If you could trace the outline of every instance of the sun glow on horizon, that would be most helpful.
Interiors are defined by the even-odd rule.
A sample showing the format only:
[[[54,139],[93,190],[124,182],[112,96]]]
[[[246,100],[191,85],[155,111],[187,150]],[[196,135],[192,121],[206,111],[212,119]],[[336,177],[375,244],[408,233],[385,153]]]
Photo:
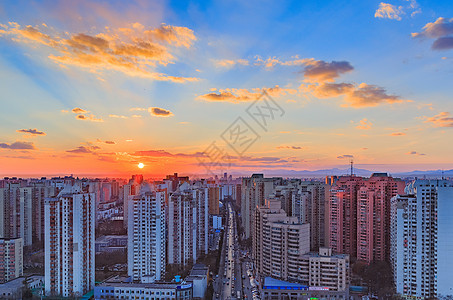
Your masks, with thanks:
[[[139,163],[138,166],[138,168],[143,169],[145,165],[143,163]]]

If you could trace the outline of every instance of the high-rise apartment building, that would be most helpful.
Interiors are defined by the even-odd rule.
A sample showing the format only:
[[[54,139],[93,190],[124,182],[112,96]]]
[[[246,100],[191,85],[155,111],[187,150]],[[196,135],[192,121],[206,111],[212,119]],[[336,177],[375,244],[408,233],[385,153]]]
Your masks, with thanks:
[[[4,283],[24,275],[23,274],[23,243],[22,238],[16,238],[12,239],[4,238],[0,238],[0,283]]]
[[[357,253],[357,192],[363,181],[362,177],[350,176],[341,176],[330,189],[330,196],[328,208],[329,214],[328,222],[329,226],[329,245],[335,253],[346,253],[356,258]]]
[[[80,296],[94,288],[95,252],[95,198],[94,194],[84,192],[78,182],[74,182],[73,185],[67,184],[57,197],[46,199],[45,206],[45,291],[47,295],[56,295],[66,297],[73,297]]]
[[[21,180],[9,181],[5,183],[5,187],[0,189],[0,238],[22,238],[24,246],[28,246],[32,245],[33,215],[32,201],[33,191],[31,187],[26,187],[26,182]]]
[[[129,206],[129,202],[132,202],[134,196],[138,194],[142,183],[143,181],[143,175],[133,175],[127,184],[123,185],[123,194],[121,195],[123,200],[123,223],[124,227],[128,227],[128,221],[129,211],[128,213]]]
[[[166,240],[165,236],[166,232],[165,211],[165,192],[151,192],[146,185],[142,185],[139,195],[137,195],[129,202],[128,251],[128,274],[135,281],[141,281],[144,276],[152,277],[156,280],[162,280],[166,269]]]
[[[58,191],[56,187],[48,185],[48,182],[44,181],[39,181],[37,182],[31,182],[30,184],[32,187],[32,205],[33,209],[32,214],[32,237],[33,243],[44,243],[45,225],[44,203],[46,198],[55,197]]]
[[[294,208],[293,216],[298,216],[301,223],[310,223],[310,243],[312,251],[318,251],[319,248],[327,246],[326,239],[326,188],[328,191],[328,187],[326,184],[319,182],[308,182],[302,181],[298,187],[298,192],[293,195],[293,201],[292,205]]]
[[[332,249],[322,247],[316,252],[310,252],[310,223],[301,224],[297,217],[288,217],[281,207],[281,202],[275,199],[265,200],[266,205],[259,207],[255,210],[254,226],[252,244],[252,256],[259,276],[300,283],[313,288],[322,288],[329,291],[347,292],[349,287],[349,254],[332,254]]]
[[[280,184],[283,178],[264,178],[263,174],[254,174],[249,178],[243,178],[242,184],[241,197],[241,219],[242,227],[244,228],[245,238],[251,237],[252,225],[252,221],[254,217],[254,213],[257,206],[263,206],[264,202],[267,197],[274,192],[274,186]]]
[[[205,188],[190,187],[188,183],[184,183],[179,186],[177,191],[170,196],[168,208],[168,263],[186,265],[196,262],[198,256],[208,253],[208,235],[209,223],[208,204],[209,190]]]
[[[168,264],[174,264],[187,265],[195,262],[197,258],[197,239],[196,214],[197,216],[195,203],[193,199],[193,195],[191,191],[174,192],[170,197],[168,211]]]
[[[212,187],[208,187],[208,194],[209,204],[208,202],[209,210],[209,214],[214,215],[219,215],[220,191],[220,188],[216,186]]]
[[[391,261],[397,293],[408,297],[437,298],[441,299],[447,296],[453,296],[453,283],[452,278],[453,262],[452,258],[453,250],[453,183],[445,180],[415,180],[406,187],[405,194],[392,198],[391,211]]]
[[[390,199],[394,196],[401,194],[404,190],[405,183],[399,179],[392,178],[385,173],[375,173],[369,178],[350,176],[339,177],[330,190],[330,196],[328,209],[329,215],[328,221],[329,229],[329,244],[333,251],[339,253],[346,253],[364,262],[379,261],[387,260],[389,257],[390,242],[389,238],[390,222]]]
[[[258,207],[254,212],[255,216],[253,223],[252,246],[252,257],[258,272],[262,277],[269,276],[277,279],[288,280],[298,280],[298,276],[299,272],[298,263],[299,256],[310,251],[310,226],[308,223],[304,224],[299,223],[297,217],[288,217],[283,209],[281,209],[281,202],[277,200],[266,200],[266,205]]]
[[[208,211],[209,203],[209,190],[206,188],[193,189],[193,197],[195,201],[196,209],[197,242],[197,248],[198,256],[202,255],[206,255],[208,252],[209,237],[208,233],[209,229],[209,215]]]

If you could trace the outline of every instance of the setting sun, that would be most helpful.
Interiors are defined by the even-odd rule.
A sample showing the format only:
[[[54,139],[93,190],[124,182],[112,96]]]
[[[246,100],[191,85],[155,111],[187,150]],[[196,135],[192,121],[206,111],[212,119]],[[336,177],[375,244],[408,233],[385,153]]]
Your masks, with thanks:
[[[138,166],[138,168],[142,169],[142,167],[143,169],[145,165],[143,163],[139,163]]]

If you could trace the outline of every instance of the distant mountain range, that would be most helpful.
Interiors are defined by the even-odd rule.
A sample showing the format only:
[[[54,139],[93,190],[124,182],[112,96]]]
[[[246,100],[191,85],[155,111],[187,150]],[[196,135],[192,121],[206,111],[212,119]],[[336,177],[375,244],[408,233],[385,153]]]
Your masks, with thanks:
[[[268,169],[259,171],[255,171],[252,173],[262,173],[266,176],[273,176],[296,177],[320,177],[336,175],[337,176],[346,175],[350,175],[350,169],[345,169],[333,168],[331,169],[325,169],[312,171],[306,170],[296,170],[274,169]],[[354,168],[354,174],[360,176],[368,177],[372,174],[381,172],[384,173],[388,173],[395,177],[441,177],[442,175],[446,177],[453,177],[453,170],[434,170],[420,171],[418,170],[406,172],[401,172],[393,173],[385,171],[372,171],[358,168]],[[245,175],[238,172],[228,172],[234,175],[240,175],[244,176]],[[247,174],[248,177],[252,174]]]

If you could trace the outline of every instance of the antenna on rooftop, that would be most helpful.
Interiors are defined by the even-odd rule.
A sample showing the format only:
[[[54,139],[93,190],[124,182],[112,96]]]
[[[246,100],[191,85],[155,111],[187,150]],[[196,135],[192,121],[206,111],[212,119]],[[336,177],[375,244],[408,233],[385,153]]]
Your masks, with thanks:
[[[350,175],[353,176],[354,175],[353,168],[353,158],[351,158],[350,163]]]

